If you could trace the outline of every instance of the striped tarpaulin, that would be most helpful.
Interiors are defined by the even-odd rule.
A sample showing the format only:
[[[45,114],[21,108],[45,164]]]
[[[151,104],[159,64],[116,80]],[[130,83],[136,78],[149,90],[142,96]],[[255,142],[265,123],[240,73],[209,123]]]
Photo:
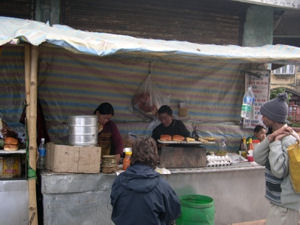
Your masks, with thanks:
[[[101,102],[107,101],[114,105],[116,113],[114,119],[117,123],[133,124],[130,128],[135,134],[150,134],[149,123],[143,117],[131,111],[131,99],[136,91],[148,74],[149,62],[151,62],[151,72],[154,83],[164,98],[165,102],[169,102],[176,115],[178,103],[182,101],[187,103],[189,108],[189,120],[224,122],[229,121],[237,123],[240,119],[240,110],[244,86],[244,77],[240,72],[242,68],[241,64],[229,64],[211,61],[201,61],[201,63],[183,62],[176,60],[168,61],[158,58],[116,56],[100,57],[76,54],[56,48],[41,47],[39,61],[39,97],[41,101],[51,137],[56,140],[64,140],[67,134],[67,119],[69,115],[91,114]],[[2,116],[13,123],[17,121],[22,108],[21,104],[24,99],[24,78],[23,52],[22,48],[10,47],[4,47],[0,59],[0,82],[4,87],[0,93],[0,104]],[[121,125],[120,129],[123,134],[127,134],[129,127]]]
[[[10,126],[15,128],[21,125],[18,122],[22,112],[25,98],[24,70],[24,49],[21,47],[3,47],[0,52],[0,83],[1,87],[0,92],[0,114],[4,121],[8,122]]]

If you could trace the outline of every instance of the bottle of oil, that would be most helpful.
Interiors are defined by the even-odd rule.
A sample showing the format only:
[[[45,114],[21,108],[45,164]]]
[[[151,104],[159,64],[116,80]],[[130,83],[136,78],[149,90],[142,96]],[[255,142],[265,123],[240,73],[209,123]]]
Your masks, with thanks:
[[[252,138],[250,138],[249,141],[248,157],[248,161],[251,162],[255,161],[254,160],[253,154],[254,150],[253,143],[252,142]]]
[[[247,138],[243,137],[240,144],[240,155],[246,159],[247,159],[247,148],[246,139]]]
[[[125,153],[125,157],[123,161],[123,170],[125,170],[129,167],[131,162],[131,158],[132,152],[128,152],[130,151],[126,152]]]
[[[247,152],[247,149],[246,138],[244,137],[243,136],[240,148],[240,151],[244,151]]]

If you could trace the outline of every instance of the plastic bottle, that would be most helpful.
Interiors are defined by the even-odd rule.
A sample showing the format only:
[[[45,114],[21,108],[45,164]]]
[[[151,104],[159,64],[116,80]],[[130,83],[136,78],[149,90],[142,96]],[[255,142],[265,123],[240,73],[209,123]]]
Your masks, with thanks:
[[[197,133],[197,131],[195,128],[192,133],[192,138],[195,138],[193,139],[198,140],[199,136]]]
[[[227,147],[226,143],[224,139],[222,139],[219,146],[219,151],[224,153],[227,152]]]
[[[243,96],[243,100],[241,112],[241,117],[245,119],[253,119],[254,114],[253,111],[253,107],[255,99],[254,92],[253,94],[252,87],[250,86]]]
[[[249,147],[248,151],[253,150],[254,150],[253,143],[253,142],[252,138],[249,138]]]
[[[248,157],[247,157],[249,162],[253,162],[254,160],[253,154],[254,150],[252,141],[252,137],[251,139],[250,137],[249,142]]]
[[[37,164],[38,169],[42,170],[45,169],[46,165],[46,155],[45,140],[46,139],[42,138],[38,149],[39,155],[38,162],[38,166]]]
[[[247,148],[246,139],[244,136],[242,139],[241,147],[240,145],[240,150],[243,151],[247,152]]]
[[[125,152],[125,157],[123,161],[123,170],[126,170],[130,165],[132,152]]]
[[[247,159],[247,146],[246,139],[247,138],[243,137],[240,145],[240,150],[239,154],[246,159]]]

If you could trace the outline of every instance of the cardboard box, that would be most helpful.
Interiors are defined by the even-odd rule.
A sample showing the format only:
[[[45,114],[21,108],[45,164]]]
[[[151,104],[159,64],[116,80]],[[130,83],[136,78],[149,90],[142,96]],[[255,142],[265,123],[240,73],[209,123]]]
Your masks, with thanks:
[[[59,172],[66,173],[64,172],[75,173],[100,173],[101,155],[101,148],[99,147],[70,146],[66,145],[59,145],[52,143],[48,143],[46,147],[46,168],[54,172]]]

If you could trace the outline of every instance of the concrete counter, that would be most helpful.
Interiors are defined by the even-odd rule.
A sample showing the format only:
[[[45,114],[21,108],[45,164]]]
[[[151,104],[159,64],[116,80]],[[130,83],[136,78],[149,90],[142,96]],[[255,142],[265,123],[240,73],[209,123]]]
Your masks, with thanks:
[[[179,195],[196,193],[210,196],[214,198],[216,210],[216,225],[226,225],[237,222],[262,219],[266,217],[267,211],[269,206],[267,201],[264,197],[264,168],[260,166],[248,163],[241,163],[243,164],[233,165],[228,167],[184,169],[172,169],[170,175],[161,175],[166,179]],[[110,219],[111,213],[110,197],[111,187],[116,175],[98,174],[57,174],[44,172],[42,175],[42,186],[44,213],[44,225],[84,225],[109,225],[113,224]]]
[[[24,179],[8,179],[6,180],[0,180],[0,198],[1,202],[0,207],[0,225],[29,225],[28,214],[28,181]]]

